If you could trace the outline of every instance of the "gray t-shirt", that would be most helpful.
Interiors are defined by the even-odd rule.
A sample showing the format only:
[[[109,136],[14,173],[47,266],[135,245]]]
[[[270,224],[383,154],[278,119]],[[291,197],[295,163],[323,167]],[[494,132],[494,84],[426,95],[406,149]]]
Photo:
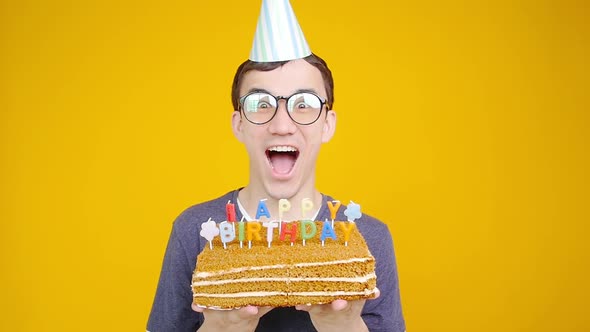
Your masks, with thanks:
[[[191,281],[197,257],[207,243],[199,234],[202,223],[211,218],[217,221],[226,220],[225,206],[228,201],[236,203],[239,189],[216,199],[193,206],[184,211],[174,222],[165,255],[158,285],[147,327],[149,332],[194,332],[200,327],[204,319],[203,314],[194,312],[191,308],[192,298]],[[362,317],[371,332],[402,332],[406,329],[401,307],[398,277],[392,239],[387,226],[379,220],[364,214],[355,223],[364,237],[372,254],[376,260],[377,286],[381,293],[379,299],[367,300],[362,311]],[[290,331],[297,332],[316,331],[311,322],[308,313],[296,310],[292,307],[276,308],[260,318],[256,332],[265,332]],[[331,198],[323,194],[323,201],[316,220],[330,219],[330,214],[327,203]],[[344,205],[338,211],[337,220],[347,220],[343,213]],[[240,211],[236,208],[237,220],[242,218]]]

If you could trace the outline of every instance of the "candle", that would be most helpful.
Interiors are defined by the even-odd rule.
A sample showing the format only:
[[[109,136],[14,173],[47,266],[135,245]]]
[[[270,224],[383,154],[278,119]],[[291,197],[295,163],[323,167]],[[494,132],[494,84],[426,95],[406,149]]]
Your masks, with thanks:
[[[266,199],[263,199],[259,201],[259,202],[255,218],[258,220],[262,217],[270,218],[271,217],[266,204]]]
[[[300,230],[301,236],[303,240],[303,245],[305,245],[305,240],[310,239],[316,235],[317,231],[317,227],[315,223],[315,222],[308,220],[302,220],[300,223]]]
[[[224,221],[219,224],[219,231],[222,243],[223,243],[224,249],[228,248],[227,247],[227,243],[232,241],[236,238],[234,223],[232,222]]]
[[[285,212],[289,211],[291,207],[291,203],[286,199],[280,199],[279,202],[278,207],[279,221],[282,221],[283,216],[284,212]]]
[[[273,238],[274,228],[275,228],[279,227],[277,223],[278,222],[272,221],[267,221],[269,222],[265,222],[261,225],[266,228],[267,228],[267,237],[268,247],[270,248]]]
[[[302,215],[302,220],[306,220],[306,212],[310,211],[312,210],[314,205],[311,199],[308,198],[304,198],[301,203]]]
[[[347,205],[346,211],[345,209],[344,214],[348,217],[348,221],[353,223],[355,219],[359,219],[360,218],[362,214],[361,213],[360,205],[353,202],[354,201],[349,201],[351,202]]]
[[[209,245],[211,250],[213,249],[212,242],[213,238],[219,234],[219,230],[217,227],[215,222],[210,218],[209,217],[208,221],[201,224],[201,228],[200,235],[203,237],[208,241],[209,241]]]
[[[329,237],[336,241],[337,238],[334,229],[331,224],[327,219],[326,219],[324,223],[323,224],[321,236],[320,238],[322,243],[322,247],[324,244],[325,239]]]
[[[286,199],[280,199],[278,204],[279,224],[279,233],[280,233],[282,229],[281,230],[282,225],[283,217],[284,212],[289,211],[291,207],[291,203]]]
[[[340,206],[341,206],[341,202],[336,200],[331,202],[329,201],[327,202],[330,213],[332,224],[331,222],[332,229],[334,226],[334,221],[336,217],[337,212]],[[335,206],[331,203],[337,203]]]
[[[243,246],[243,242],[245,238],[245,227],[244,218],[243,216],[241,220],[238,224],[238,236],[240,243],[240,248],[244,247]]]
[[[340,222],[340,224],[341,228],[344,233],[344,236],[345,246],[347,246],[351,231],[355,228],[356,224],[353,222]]]
[[[227,218],[226,220],[230,222],[234,222],[236,221],[236,217],[235,204],[229,203],[232,201],[228,201],[228,202],[226,205],[226,212]]]
[[[280,232],[280,240],[284,242],[287,235],[291,236],[290,237],[291,243],[292,246],[296,239],[297,231],[297,227],[296,223],[284,223],[284,226],[282,226],[282,230]]]
[[[261,240],[260,232],[261,228],[262,228],[260,223],[258,222],[247,222],[246,225],[246,237],[248,241],[249,248],[251,248],[251,242],[254,237],[257,241]]]

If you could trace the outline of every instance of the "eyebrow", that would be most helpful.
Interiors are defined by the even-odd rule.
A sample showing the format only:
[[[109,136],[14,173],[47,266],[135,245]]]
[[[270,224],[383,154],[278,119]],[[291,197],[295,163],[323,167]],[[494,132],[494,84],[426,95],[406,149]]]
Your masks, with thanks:
[[[275,96],[271,92],[265,89],[259,88],[250,88],[246,93],[246,94],[255,93],[265,93]],[[317,93],[314,89],[298,89],[291,95],[299,93],[312,93],[318,95],[318,91]],[[278,97],[280,96],[276,96],[274,97]]]

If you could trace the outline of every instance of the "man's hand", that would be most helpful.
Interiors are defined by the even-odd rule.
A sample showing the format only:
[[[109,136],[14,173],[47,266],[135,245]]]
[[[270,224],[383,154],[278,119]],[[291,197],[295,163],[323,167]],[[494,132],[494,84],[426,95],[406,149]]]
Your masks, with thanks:
[[[340,300],[336,300],[331,303],[319,305],[299,305],[295,307],[298,310],[307,311],[315,328],[320,332],[341,332],[352,331],[357,332],[369,330],[361,317],[361,313],[365,300],[350,301]],[[377,288],[375,298],[379,297],[380,293]]]
[[[216,310],[199,307],[192,303],[192,309],[197,312],[203,313],[205,319],[203,325],[199,328],[198,332],[229,331],[244,331],[246,332],[255,330],[261,317],[272,309],[272,307],[261,307],[249,306],[238,309],[228,310]]]

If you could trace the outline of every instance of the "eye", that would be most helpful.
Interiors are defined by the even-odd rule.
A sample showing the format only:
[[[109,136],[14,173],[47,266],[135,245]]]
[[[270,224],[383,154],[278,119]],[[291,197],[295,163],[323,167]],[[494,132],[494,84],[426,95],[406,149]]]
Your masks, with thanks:
[[[302,112],[307,112],[316,110],[321,108],[321,102],[318,97],[312,94],[308,93],[303,93],[292,96],[289,102],[290,110]]]
[[[255,94],[251,96],[252,100],[252,111],[255,112],[267,112],[271,111],[276,107],[274,101],[271,96],[270,96],[266,94]]]
[[[297,103],[295,106],[295,107],[300,109],[307,108],[310,106],[303,102],[299,102],[301,103]]]
[[[306,98],[302,95],[297,95],[292,102],[292,108],[295,109],[303,109],[308,108],[310,107],[308,103],[306,102]]]

